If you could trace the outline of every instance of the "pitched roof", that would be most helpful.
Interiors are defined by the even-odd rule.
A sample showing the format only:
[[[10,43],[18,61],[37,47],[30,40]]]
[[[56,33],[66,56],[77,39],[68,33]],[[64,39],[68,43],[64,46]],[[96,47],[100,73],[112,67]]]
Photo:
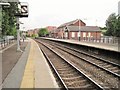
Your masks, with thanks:
[[[80,30],[83,31],[101,31],[99,27],[95,26],[82,26]]]
[[[82,20],[78,19],[71,21],[63,24],[58,27],[59,28],[63,27],[68,26],[75,23],[80,20],[83,24],[84,22]]]
[[[51,31],[56,29],[58,27],[54,26],[47,26],[46,29],[47,27],[48,31]]]
[[[70,31],[79,31],[79,27],[80,29],[80,31],[101,31],[99,27],[95,26],[80,26],[82,27],[76,26],[67,26],[67,29]]]

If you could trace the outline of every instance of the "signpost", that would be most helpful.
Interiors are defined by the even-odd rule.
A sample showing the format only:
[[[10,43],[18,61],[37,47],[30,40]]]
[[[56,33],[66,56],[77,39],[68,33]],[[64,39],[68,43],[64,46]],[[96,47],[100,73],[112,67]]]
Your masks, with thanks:
[[[18,4],[18,10],[19,8],[18,13],[17,11],[15,15],[17,18],[17,25],[16,23],[17,27],[17,51],[22,51],[20,48],[20,37],[19,26],[20,22],[19,24],[19,18],[28,17],[28,3],[26,2],[22,2]]]

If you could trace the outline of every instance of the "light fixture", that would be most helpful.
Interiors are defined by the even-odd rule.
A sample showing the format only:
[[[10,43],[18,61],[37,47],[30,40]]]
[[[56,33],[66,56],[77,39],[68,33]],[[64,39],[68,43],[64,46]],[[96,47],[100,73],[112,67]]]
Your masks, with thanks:
[[[10,6],[10,3],[0,3],[0,5],[5,6]]]

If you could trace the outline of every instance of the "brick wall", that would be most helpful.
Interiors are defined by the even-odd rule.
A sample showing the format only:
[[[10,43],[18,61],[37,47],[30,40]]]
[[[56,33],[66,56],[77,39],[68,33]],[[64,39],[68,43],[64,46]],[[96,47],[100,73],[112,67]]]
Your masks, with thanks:
[[[101,32],[100,31],[98,32],[81,32],[81,40],[84,40],[85,38],[88,39],[90,37],[94,39],[100,39],[101,37]]]

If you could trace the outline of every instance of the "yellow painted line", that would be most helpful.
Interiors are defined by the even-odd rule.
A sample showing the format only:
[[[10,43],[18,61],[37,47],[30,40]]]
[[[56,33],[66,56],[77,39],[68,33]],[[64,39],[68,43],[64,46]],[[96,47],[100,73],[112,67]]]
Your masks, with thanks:
[[[30,51],[27,62],[25,69],[23,78],[21,84],[20,88],[34,88],[34,48],[35,50],[34,44],[36,44],[32,41],[34,40],[31,40],[31,46]]]

